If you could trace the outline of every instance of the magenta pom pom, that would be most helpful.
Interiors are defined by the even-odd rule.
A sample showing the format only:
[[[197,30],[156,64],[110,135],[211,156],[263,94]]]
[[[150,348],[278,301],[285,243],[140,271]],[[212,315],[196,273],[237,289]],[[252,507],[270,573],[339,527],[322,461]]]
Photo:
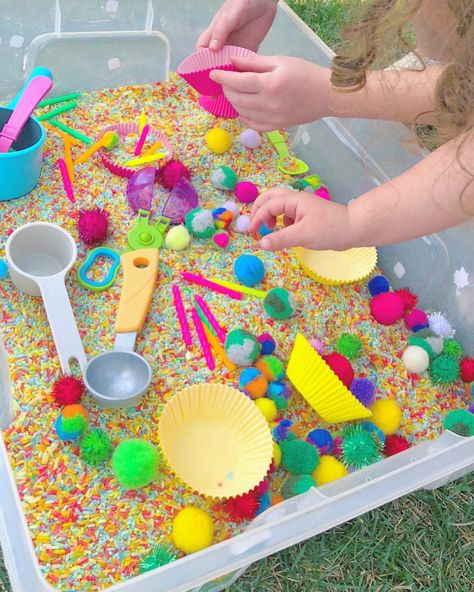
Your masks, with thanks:
[[[425,327],[429,326],[429,320],[427,314],[423,311],[419,309],[415,308],[405,316],[405,324],[407,328],[412,330],[418,326]]]
[[[189,169],[183,164],[178,160],[174,159],[167,162],[159,171],[159,178],[161,183],[164,187],[168,189],[172,189],[180,179],[184,177],[189,181],[191,177],[191,173]]]
[[[105,209],[97,207],[87,210],[83,210],[79,213],[78,228],[79,235],[86,245],[95,245],[103,243],[106,240],[108,232],[108,214]]]
[[[238,200],[243,203],[250,203],[256,200],[259,194],[257,186],[253,183],[249,181],[242,181],[236,184],[234,192]]]
[[[376,321],[384,325],[391,325],[402,319],[405,313],[405,306],[404,301],[401,296],[394,292],[384,292],[378,294],[371,299],[370,306],[371,314]]]

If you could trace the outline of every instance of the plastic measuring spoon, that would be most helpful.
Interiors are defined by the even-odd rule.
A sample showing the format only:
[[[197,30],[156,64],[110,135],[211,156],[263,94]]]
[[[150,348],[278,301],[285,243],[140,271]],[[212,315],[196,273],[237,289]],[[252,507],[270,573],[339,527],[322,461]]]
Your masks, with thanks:
[[[84,381],[91,395],[102,405],[108,407],[129,407],[136,406],[150,385],[152,377],[151,367],[144,357],[133,351],[137,334],[143,326],[151,301],[157,277],[159,252],[156,248],[132,251],[121,255],[121,262],[123,273],[123,285],[115,327],[116,333],[114,349],[96,356],[90,360],[84,372]]]
[[[8,239],[5,248],[12,281],[19,290],[29,295],[42,297],[54,339],[63,372],[67,374],[71,373],[69,363],[71,359],[76,359],[84,372],[87,361],[64,282],[67,274],[75,262],[77,254],[76,245],[71,235],[61,227],[51,223],[35,222],[23,226],[15,230]]]
[[[33,69],[33,70],[23,86],[17,94],[15,98],[8,104],[8,108],[14,109],[24,92],[26,88],[29,84],[32,79],[39,76],[46,76],[53,80],[53,76],[50,70],[44,67],[38,66]]]
[[[14,109],[10,117],[0,132],[0,153],[8,152],[12,145],[17,139],[26,123],[38,104],[50,90],[52,86],[52,80],[47,76],[36,76],[31,79],[25,88]]]
[[[288,175],[294,176],[295,175],[302,175],[309,171],[309,166],[303,161],[291,155],[285,142],[283,135],[279,131],[267,132],[267,137],[276,150],[279,157],[277,164],[277,168],[282,172]]]

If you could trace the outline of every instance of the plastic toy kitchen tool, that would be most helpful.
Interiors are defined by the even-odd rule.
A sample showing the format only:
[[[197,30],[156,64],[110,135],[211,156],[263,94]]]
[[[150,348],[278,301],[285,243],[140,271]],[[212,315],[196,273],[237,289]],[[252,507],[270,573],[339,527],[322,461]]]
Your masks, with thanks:
[[[139,210],[139,211],[135,226],[130,230],[127,236],[127,240],[130,248],[134,250],[146,248],[161,248],[164,239],[164,235],[170,224],[170,219],[164,216],[158,217],[156,222],[153,226],[149,222],[150,212],[143,210]]]
[[[115,282],[120,264],[120,254],[116,251],[107,247],[99,247],[90,251],[78,270],[77,274],[79,284],[85,288],[97,292],[105,290],[111,287]],[[99,258],[108,259],[112,262],[106,275],[102,280],[96,280],[92,279],[87,275],[89,271]]]
[[[55,342],[57,351],[63,372],[70,374],[70,359],[76,359],[83,371],[86,366],[87,361],[64,282],[67,274],[75,262],[77,254],[76,245],[71,235],[61,227],[51,223],[35,222],[16,229],[9,237],[6,244],[6,257],[10,270],[10,275],[13,282],[20,291],[29,295],[42,297]]]
[[[96,356],[90,360],[84,372],[84,381],[91,395],[103,406],[116,408],[121,407],[131,407],[137,405],[151,383],[152,375],[151,367],[144,357],[133,351],[137,333],[141,330],[152,299],[158,271],[158,248],[149,248],[122,254],[121,259],[123,274],[123,285],[115,327],[116,333],[114,349]]]
[[[278,169],[285,174],[293,176],[298,175],[302,175],[309,171],[309,166],[303,161],[291,155],[286,144],[284,137],[279,131],[267,132],[267,136],[269,140],[274,147],[279,157],[277,164]]]

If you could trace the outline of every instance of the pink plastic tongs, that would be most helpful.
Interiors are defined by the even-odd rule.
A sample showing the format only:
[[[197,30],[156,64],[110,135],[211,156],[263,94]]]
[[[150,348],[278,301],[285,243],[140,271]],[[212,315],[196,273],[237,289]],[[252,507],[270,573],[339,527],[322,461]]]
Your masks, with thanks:
[[[0,153],[8,152],[12,145],[17,139],[27,121],[39,103],[49,91],[52,86],[52,81],[50,77],[42,75],[32,78],[25,88],[10,117],[0,132]]]

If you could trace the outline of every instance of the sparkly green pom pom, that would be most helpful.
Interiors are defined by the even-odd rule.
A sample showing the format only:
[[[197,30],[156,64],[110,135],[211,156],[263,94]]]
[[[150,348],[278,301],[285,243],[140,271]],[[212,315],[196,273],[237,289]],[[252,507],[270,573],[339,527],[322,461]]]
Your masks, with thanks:
[[[342,458],[343,462],[347,467],[359,469],[376,462],[382,458],[381,451],[381,446],[379,440],[375,437],[373,433],[367,431],[360,425],[355,425],[344,432],[341,446],[342,450]]]
[[[96,466],[109,459],[112,453],[112,443],[107,433],[99,429],[92,429],[82,438],[80,445],[81,458],[89,465]]]
[[[176,556],[171,549],[163,545],[158,545],[153,548],[152,552],[147,555],[141,559],[139,566],[139,573],[142,574],[152,570],[156,569],[176,560]]]
[[[360,353],[362,346],[361,342],[359,338],[353,335],[347,333],[343,333],[340,337],[337,343],[336,351],[350,360],[355,359]]]

